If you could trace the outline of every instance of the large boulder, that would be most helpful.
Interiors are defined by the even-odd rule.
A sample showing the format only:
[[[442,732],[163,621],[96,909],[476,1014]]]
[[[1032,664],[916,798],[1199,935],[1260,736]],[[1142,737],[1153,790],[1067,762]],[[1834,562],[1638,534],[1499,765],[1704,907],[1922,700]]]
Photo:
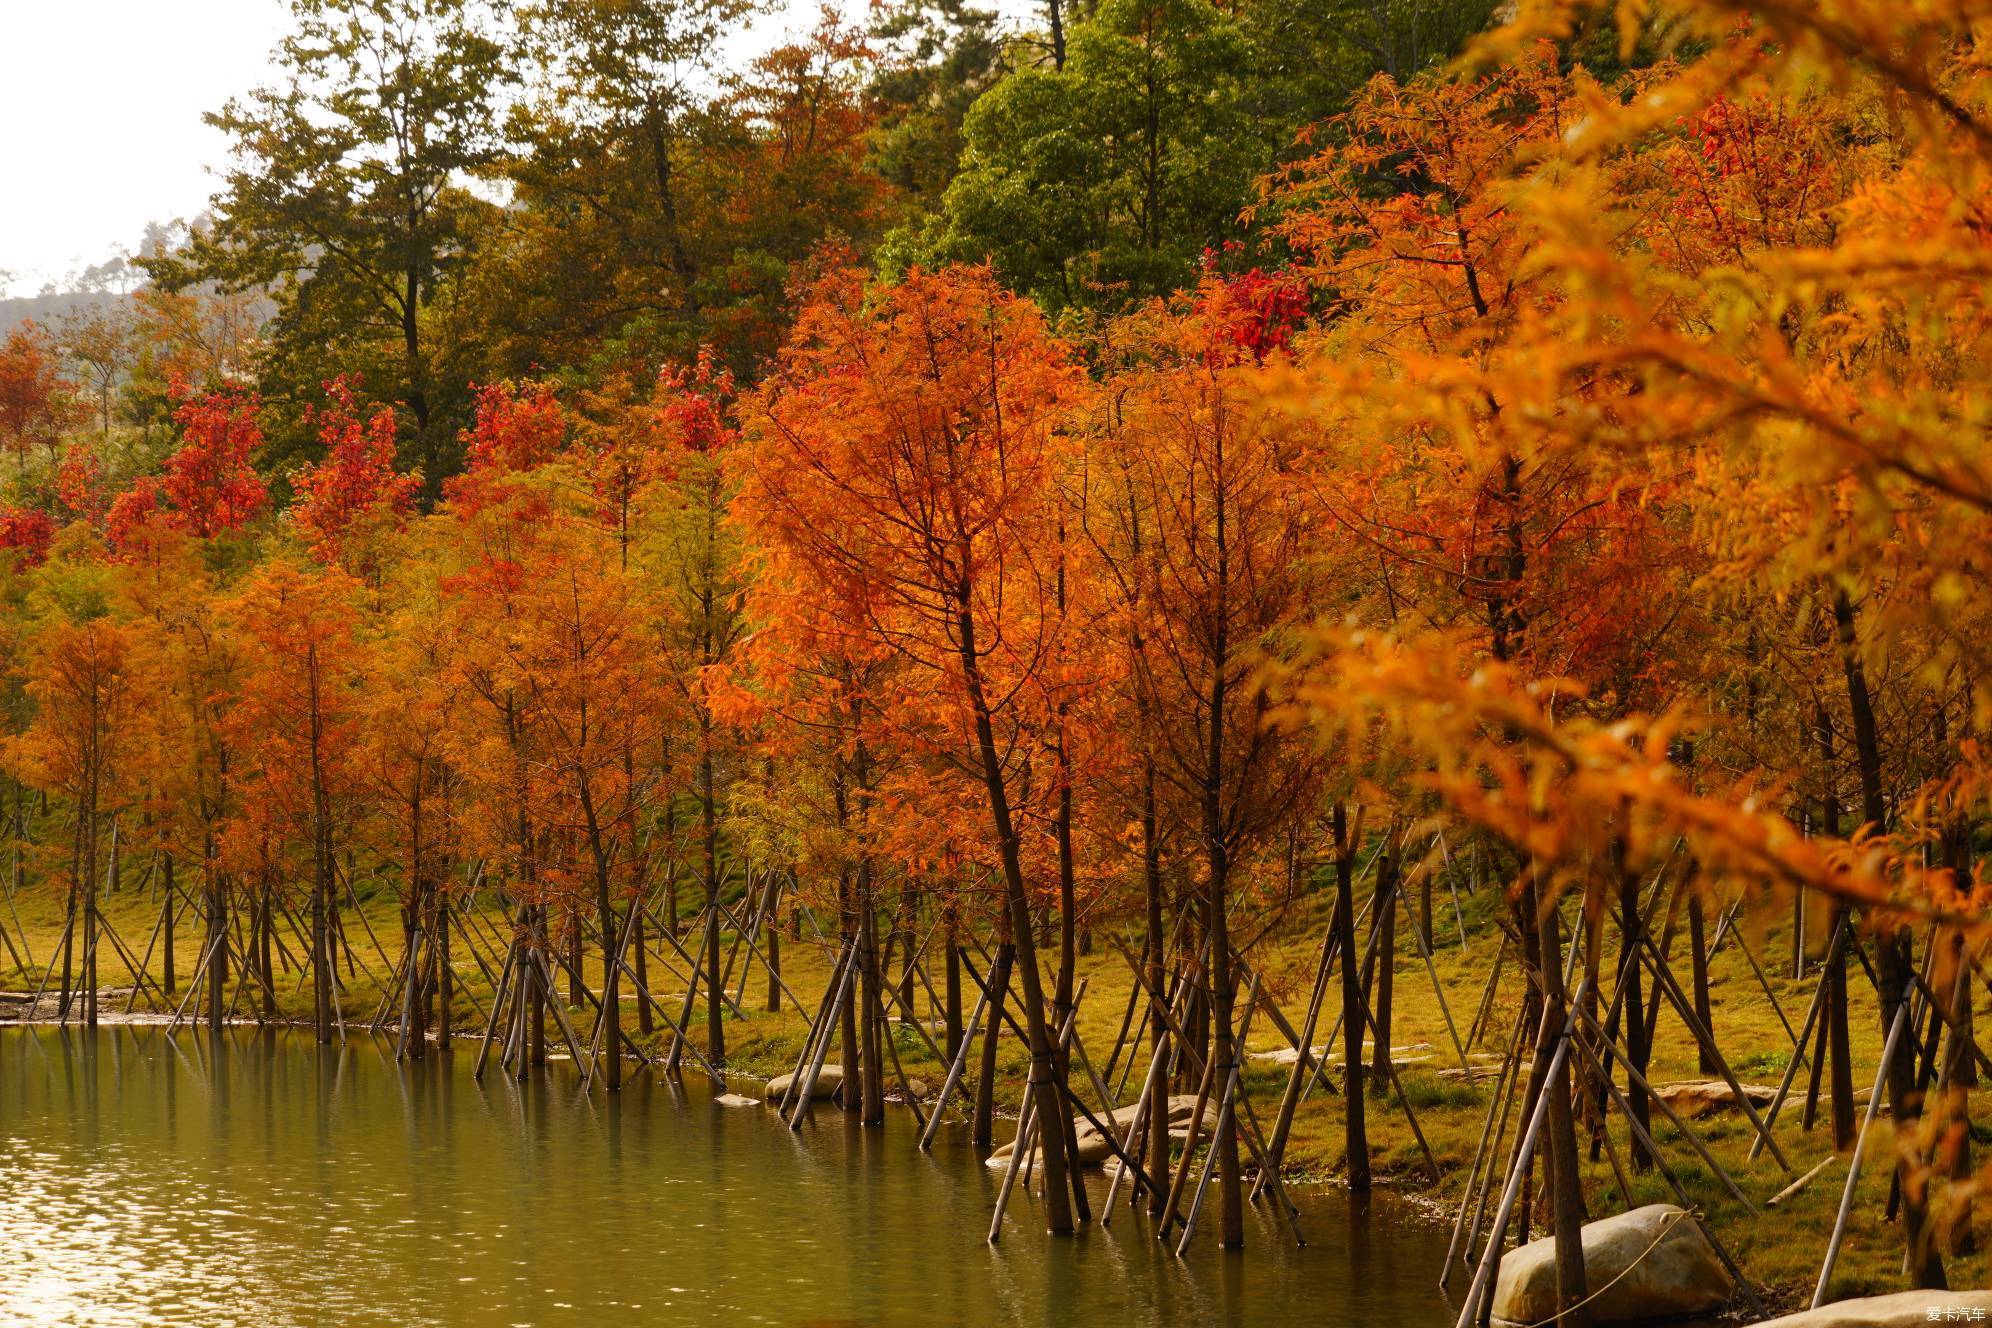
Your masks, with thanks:
[[[1109,1141],[1097,1132],[1084,1116],[1074,1116],[1078,1163],[1088,1166],[1101,1165],[1114,1155]],[[1172,1139],[1179,1141],[1186,1139],[1196,1104],[1195,1095],[1181,1095],[1168,1098],[1169,1124]],[[1123,1139],[1139,1108],[1139,1103],[1116,1109],[1110,1120],[1116,1144]],[[985,1162],[991,1169],[1007,1169],[1014,1140],[997,1148]],[[1216,1127],[1219,1113],[1217,1103],[1213,1099],[1205,1104],[1203,1129],[1206,1133]],[[1035,1163],[1036,1146],[1025,1162]]]
[[[1683,1317],[1720,1310],[1730,1300],[1732,1281],[1696,1223],[1682,1209],[1670,1204],[1655,1204],[1585,1225],[1582,1232],[1590,1318],[1599,1323]],[[1512,1324],[1534,1324],[1552,1321],[1558,1309],[1554,1239],[1547,1236],[1502,1257],[1492,1310],[1495,1320]]]
[[[1992,1322],[1992,1291],[1912,1291],[1843,1301],[1761,1323],[1758,1328],[1917,1328],[1930,1323]]]
[[[813,1088],[813,1098],[819,1100],[831,1098],[841,1086],[843,1079],[841,1067],[827,1064],[821,1068]],[[779,1104],[795,1076],[791,1074],[785,1074],[768,1081],[764,1100],[771,1105]]]

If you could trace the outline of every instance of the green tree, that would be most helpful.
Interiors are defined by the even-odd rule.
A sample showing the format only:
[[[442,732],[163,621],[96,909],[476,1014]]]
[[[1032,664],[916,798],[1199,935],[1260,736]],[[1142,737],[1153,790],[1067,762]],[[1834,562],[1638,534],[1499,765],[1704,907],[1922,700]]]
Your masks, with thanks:
[[[956,174],[963,147],[963,124],[974,102],[1005,73],[1004,45],[995,10],[975,7],[968,0],[901,0],[885,10],[872,29],[879,54],[870,90],[880,106],[883,118],[872,148],[878,174],[928,210],[936,209]]]
[[[493,7],[470,0],[291,0],[294,28],[273,53],[279,78],[204,118],[232,139],[232,158],[211,226],[197,230],[177,252],[142,260],[159,284],[172,291],[211,281],[228,290],[267,289],[277,304],[263,367],[266,398],[298,402],[336,367],[363,366],[374,394],[402,401],[412,422],[411,448],[434,495],[448,464],[456,429],[436,416],[439,399],[462,386],[439,381],[438,365],[451,355],[437,344],[453,326],[436,309],[457,273],[468,264],[495,208],[466,187],[497,158],[494,101],[509,77],[507,47],[489,27]],[[310,436],[299,428],[290,446]]]
[[[1264,136],[1245,109],[1242,85],[1252,66],[1250,44],[1238,21],[1203,0],[1106,0],[1090,18],[1071,27],[1064,67],[1021,70],[983,95],[966,117],[963,168],[946,192],[942,211],[918,237],[904,237],[888,256],[890,263],[993,260],[1004,280],[1051,306],[1111,304],[1165,292],[1190,281],[1201,250],[1235,237],[1252,182],[1270,159]]]
[[[545,88],[517,117],[517,131],[530,146],[515,168],[524,189],[608,231],[622,246],[625,265],[633,261],[687,316],[697,314],[701,265],[694,241],[688,172],[693,170],[711,117],[721,41],[753,15],[757,0],[541,0],[522,11],[532,57],[543,64]]]

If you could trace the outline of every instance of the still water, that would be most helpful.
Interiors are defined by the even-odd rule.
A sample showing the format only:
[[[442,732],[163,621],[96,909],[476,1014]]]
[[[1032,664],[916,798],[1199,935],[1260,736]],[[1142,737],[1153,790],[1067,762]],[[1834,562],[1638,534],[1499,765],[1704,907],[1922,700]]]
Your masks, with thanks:
[[[1306,1249],[1256,1210],[1244,1254],[1223,1255],[1201,1231],[1190,1258],[1176,1260],[1122,1204],[1110,1228],[1052,1243],[1031,1201],[1015,1202],[1001,1243],[983,1241],[1000,1176],[981,1166],[959,1131],[944,1130],[930,1156],[916,1152],[910,1116],[897,1109],[887,1129],[863,1131],[825,1107],[797,1134],[767,1109],[717,1106],[695,1076],[682,1091],[645,1076],[613,1100],[583,1096],[564,1070],[521,1086],[494,1073],[473,1081],[469,1055],[397,1066],[388,1046],[361,1039],[323,1050],[294,1035],[235,1030],[220,1043],[152,1028],[0,1028],[0,1324],[179,1325],[898,1325],[1396,1325],[1450,1319],[1433,1286],[1446,1232],[1380,1200],[1363,1216],[1340,1191],[1298,1191]]]

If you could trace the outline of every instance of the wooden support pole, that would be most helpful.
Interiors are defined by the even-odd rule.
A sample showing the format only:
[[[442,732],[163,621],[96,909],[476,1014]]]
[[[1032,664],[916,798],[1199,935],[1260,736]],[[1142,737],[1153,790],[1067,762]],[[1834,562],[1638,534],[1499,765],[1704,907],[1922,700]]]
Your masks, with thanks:
[[[1810,1306],[1815,1309],[1822,1305],[1846,1230],[1860,1174],[1865,1145],[1882,1100],[1886,1078],[1908,1019],[1910,1002],[1904,1001],[1899,1004],[1881,1055],[1865,1116],[1850,1159],[1848,1176]]]
[[[1511,1217],[1522,1179],[1531,1169],[1536,1143],[1548,1116],[1551,1092],[1545,1091],[1538,1094],[1521,1139],[1516,1158],[1504,1185],[1492,1229],[1495,1234],[1489,1240],[1455,1324],[1455,1328],[1468,1328],[1475,1318],[1483,1298],[1492,1294],[1492,1276],[1501,1250],[1500,1232],[1505,1231]],[[1569,1057],[1573,1020],[1589,989],[1589,979],[1587,975],[1565,1008],[1563,1021],[1556,1034],[1556,1046],[1544,1077],[1544,1084],[1553,1084]]]

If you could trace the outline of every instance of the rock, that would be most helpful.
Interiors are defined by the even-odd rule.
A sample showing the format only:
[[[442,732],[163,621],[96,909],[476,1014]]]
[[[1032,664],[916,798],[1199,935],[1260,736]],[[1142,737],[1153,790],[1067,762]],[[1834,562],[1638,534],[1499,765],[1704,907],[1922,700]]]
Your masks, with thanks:
[[[815,1082],[813,1096],[817,1100],[827,1099],[833,1096],[842,1083],[842,1067],[824,1064]],[[766,1101],[771,1104],[777,1104],[789,1088],[793,1075],[785,1074],[769,1081],[766,1087]]]
[[[1683,1210],[1671,1204],[1655,1204],[1585,1225],[1582,1231],[1587,1285],[1595,1298],[1588,1305],[1594,1323],[1690,1316],[1715,1311],[1728,1304],[1733,1284],[1702,1232]],[[1514,1324],[1534,1324],[1553,1320],[1557,1309],[1554,1237],[1545,1237],[1502,1257],[1492,1310],[1496,1321]]]
[[[1078,1163],[1089,1166],[1101,1165],[1114,1155],[1108,1140],[1096,1131],[1084,1116],[1074,1116]],[[1189,1125],[1196,1103],[1195,1095],[1179,1095],[1168,1098],[1169,1124],[1172,1139],[1179,1141],[1187,1138]],[[1131,1104],[1114,1111],[1109,1123],[1115,1134],[1113,1143],[1119,1143],[1134,1120],[1139,1104]],[[1014,1140],[997,1148],[984,1164],[993,1169],[1006,1169],[1014,1146]],[[1215,1128],[1219,1115],[1217,1103],[1213,1100],[1205,1103],[1203,1130],[1207,1132]],[[1027,1163],[1036,1160],[1027,1156]]]
[[[908,1095],[917,1100],[925,1100],[930,1094],[931,1090],[929,1085],[922,1079],[916,1077],[908,1079],[905,1086]]]
[[[1694,1119],[1728,1110],[1737,1110],[1738,1096],[1725,1080],[1708,1081],[1682,1081],[1655,1086],[1655,1094],[1684,1119]],[[1776,1088],[1768,1086],[1745,1084],[1741,1086],[1751,1105],[1761,1112],[1768,1109],[1776,1096]]]
[[[1758,1328],[1910,1328],[1931,1323],[1992,1322],[1992,1291],[1911,1291],[1839,1302],[1761,1323]]]
[[[713,1100],[719,1105],[731,1107],[740,1107],[758,1105],[761,1100],[729,1092],[715,1096]]]
[[[1393,1063],[1415,1064],[1433,1060],[1431,1054],[1415,1055],[1411,1053],[1431,1053],[1431,1043],[1421,1042],[1407,1045],[1392,1045],[1391,1050]],[[1298,1051],[1290,1045],[1269,1051],[1247,1052],[1248,1058],[1286,1067],[1292,1066],[1298,1058]],[[1311,1059],[1326,1065],[1340,1065],[1345,1054],[1338,1050],[1332,1052],[1325,1046],[1310,1047]],[[1363,1044],[1366,1064],[1374,1054],[1374,1042],[1366,1039]]]

